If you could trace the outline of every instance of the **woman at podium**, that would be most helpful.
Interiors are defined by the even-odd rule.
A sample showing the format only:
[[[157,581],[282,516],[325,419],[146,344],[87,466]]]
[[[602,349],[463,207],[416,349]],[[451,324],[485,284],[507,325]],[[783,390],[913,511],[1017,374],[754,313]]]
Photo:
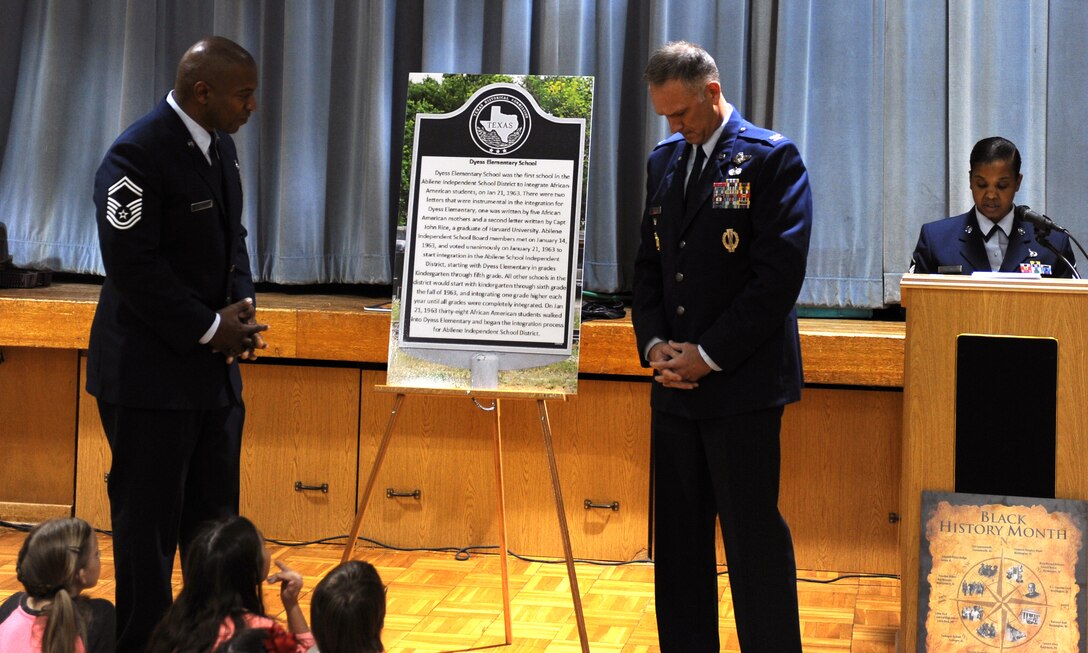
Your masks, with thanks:
[[[1020,152],[1012,142],[1002,137],[988,137],[975,144],[970,155],[969,183],[975,206],[965,213],[923,225],[908,272],[917,273],[968,274],[977,271],[1008,272],[1038,272],[1045,276],[1072,278],[1075,263],[1068,236],[1056,230],[1046,234],[1016,212],[1013,201],[1022,181]],[[1048,241],[1052,247],[1042,244]]]

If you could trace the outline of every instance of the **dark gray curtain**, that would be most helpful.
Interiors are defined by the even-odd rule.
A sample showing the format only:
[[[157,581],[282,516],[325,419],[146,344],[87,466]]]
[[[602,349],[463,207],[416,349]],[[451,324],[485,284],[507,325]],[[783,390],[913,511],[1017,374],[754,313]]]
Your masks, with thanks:
[[[276,2],[231,0],[0,0],[0,221],[7,224],[11,252],[19,265],[101,275],[90,192],[95,168],[112,140],[170,89],[177,59],[187,46],[204,34],[219,33],[248,47],[260,64],[259,112],[236,136],[241,157],[253,269],[261,280],[287,284],[389,284],[408,72],[594,75],[595,90],[584,268],[586,289],[608,292],[628,290],[642,207],[645,157],[667,130],[648,102],[640,71],[652,47],[679,37],[703,44],[718,59],[726,96],[747,117],[796,140],[810,170],[815,198],[814,233],[802,304],[829,307],[876,307],[899,300],[899,281],[922,223],[966,210],[972,205],[966,176],[969,147],[979,138],[999,133],[1015,141],[1023,152],[1025,180],[1018,200],[1047,213],[1078,234],[1088,233],[1080,118],[1088,93],[1088,68],[1083,66],[1088,3],[1005,0],[722,0],[690,4],[664,0],[331,0]]]

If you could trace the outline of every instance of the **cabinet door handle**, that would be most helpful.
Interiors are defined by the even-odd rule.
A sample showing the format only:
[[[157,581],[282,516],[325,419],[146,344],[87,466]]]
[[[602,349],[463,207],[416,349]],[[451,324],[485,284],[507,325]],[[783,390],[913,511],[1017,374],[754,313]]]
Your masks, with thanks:
[[[295,481],[294,488],[296,492],[311,491],[320,491],[326,495],[328,492],[328,483],[323,483],[320,485],[306,485],[299,481]]]
[[[610,503],[604,503],[600,504],[592,502],[592,500],[587,498],[584,502],[584,510],[597,509],[609,509],[614,512],[618,512],[620,509],[620,505],[618,501],[614,501]]]
[[[417,489],[407,492],[399,492],[392,488],[386,488],[386,496],[388,499],[399,498],[413,498],[417,500],[421,499],[421,491]]]

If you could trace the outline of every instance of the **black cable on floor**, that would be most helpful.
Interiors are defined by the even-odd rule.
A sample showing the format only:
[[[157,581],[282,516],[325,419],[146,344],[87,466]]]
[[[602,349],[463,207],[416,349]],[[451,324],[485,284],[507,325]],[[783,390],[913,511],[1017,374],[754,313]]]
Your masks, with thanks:
[[[401,552],[453,553],[457,561],[468,561],[474,552],[497,551],[499,545],[473,545],[462,547],[399,547],[359,535],[358,540],[384,549]],[[855,573],[841,575],[828,579],[814,579],[798,577],[797,582],[820,584],[829,584],[849,579],[872,579],[876,578],[900,580],[900,576],[893,574],[870,574]],[[286,541],[266,538],[266,542],[285,547],[299,547],[320,544],[328,544],[347,540],[347,534],[333,536],[307,541]],[[599,566],[617,567],[632,564],[653,564],[653,559],[643,558],[621,561],[610,561],[574,558],[574,562]],[[546,559],[527,556],[508,550],[508,554],[524,562],[547,564],[566,564],[564,559]],[[0,521],[0,526],[27,533],[34,525]],[[101,529],[94,529],[98,533],[112,538],[112,531]],[[728,569],[718,572],[717,576],[728,576]]]

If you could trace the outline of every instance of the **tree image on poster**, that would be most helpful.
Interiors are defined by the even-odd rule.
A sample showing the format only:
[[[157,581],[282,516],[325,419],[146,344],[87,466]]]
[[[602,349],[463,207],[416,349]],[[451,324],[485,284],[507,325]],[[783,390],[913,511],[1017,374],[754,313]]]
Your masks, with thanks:
[[[446,74],[442,75],[418,75],[409,81],[406,109],[406,123],[400,174],[400,189],[398,207],[398,223],[403,226],[407,220],[416,114],[440,114],[454,111],[463,106],[474,93],[484,86],[500,83],[510,84],[519,83],[533,96],[542,110],[556,117],[581,119],[585,121],[585,152],[589,151],[593,89],[593,78],[582,76],[520,76],[493,74]],[[588,177],[589,158],[585,157],[583,173],[583,198]]]

